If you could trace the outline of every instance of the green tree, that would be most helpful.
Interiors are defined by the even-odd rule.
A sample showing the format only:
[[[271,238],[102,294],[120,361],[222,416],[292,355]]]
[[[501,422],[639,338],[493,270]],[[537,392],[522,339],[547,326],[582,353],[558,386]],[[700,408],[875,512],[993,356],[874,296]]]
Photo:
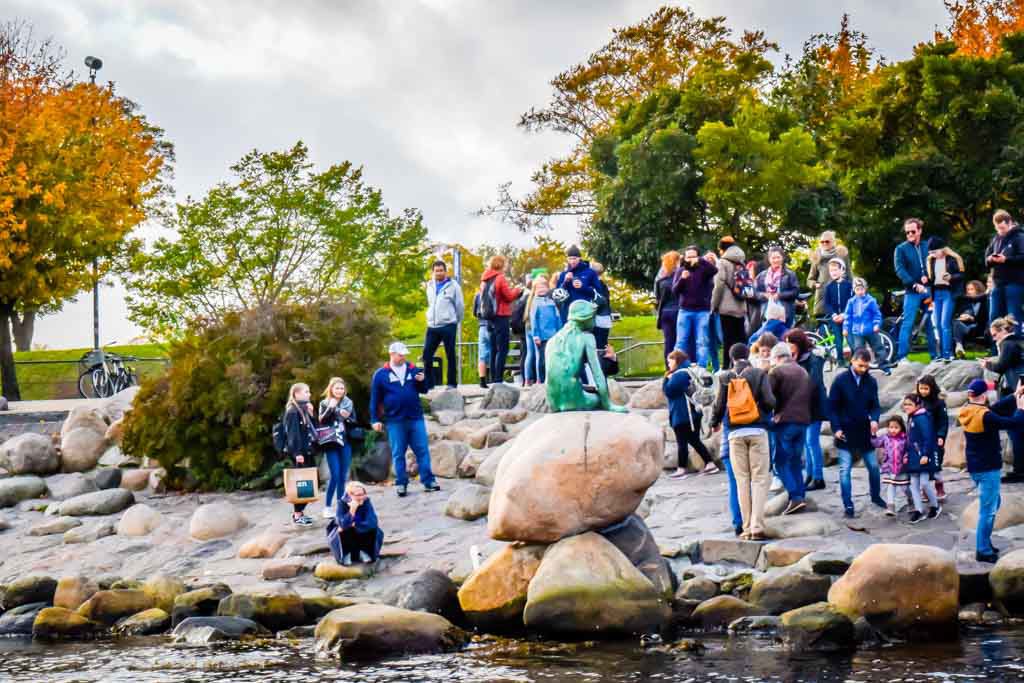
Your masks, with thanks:
[[[126,274],[131,319],[158,333],[173,337],[195,316],[218,319],[230,311],[289,302],[308,302],[356,294],[400,317],[422,308],[422,283],[427,253],[426,232],[420,214],[412,209],[393,216],[384,205],[380,191],[364,184],[361,169],[346,161],[319,172],[312,167],[307,147],[300,141],[289,150],[265,153],[253,150],[231,167],[235,180],[218,184],[201,199],[178,204],[174,239],[160,238],[150,249],[137,255]]]
[[[280,460],[272,446],[271,427],[282,415],[291,384],[306,382],[316,396],[333,376],[343,376],[362,423],[369,423],[367,409],[371,374],[382,356],[389,323],[364,302],[323,303],[266,305],[239,312],[227,312],[221,319],[207,324],[198,322],[169,347],[170,364],[165,374],[144,381],[131,411],[127,414],[123,444],[125,452],[157,458],[175,486],[230,490],[252,481],[266,481]]]

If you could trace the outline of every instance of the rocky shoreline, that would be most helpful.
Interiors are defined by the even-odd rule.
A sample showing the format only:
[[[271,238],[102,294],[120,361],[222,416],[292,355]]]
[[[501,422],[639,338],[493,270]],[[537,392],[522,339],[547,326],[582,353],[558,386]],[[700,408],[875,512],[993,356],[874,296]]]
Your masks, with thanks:
[[[615,401],[630,404],[631,414],[586,413],[546,415],[543,391],[496,387],[489,392],[441,392],[431,397],[432,461],[444,491],[424,494],[414,483],[409,498],[397,499],[387,483],[368,487],[387,537],[382,558],[375,566],[340,567],[331,560],[321,519],[312,529],[294,528],[279,493],[185,494],[164,491],[159,468],[119,453],[117,421],[130,405],[130,394],[72,411],[52,439],[29,431],[0,444],[0,535],[8,550],[0,563],[0,634],[48,641],[150,635],[192,644],[239,638],[313,638],[318,652],[347,660],[461,648],[475,632],[560,638],[638,638],[654,648],[698,649],[700,632],[771,635],[795,650],[846,650],[920,635],[953,638],[961,627],[1013,626],[1024,609],[1024,493],[1018,484],[1005,487],[995,540],[1004,556],[995,567],[973,562],[973,529],[978,507],[969,477],[958,470],[957,429],[952,430],[946,459],[948,499],[942,517],[914,527],[869,506],[864,468],[853,470],[858,519],[843,520],[834,467],[827,468],[828,489],[809,494],[812,511],[782,518],[785,494],[773,499],[766,544],[735,539],[727,517],[725,474],[671,480],[660,474],[675,467],[676,455],[658,382],[634,388],[613,387]],[[959,387],[981,372],[975,362],[934,367],[952,412],[960,406]],[[924,369],[909,367],[879,381],[887,410]],[[356,472],[361,479],[387,479],[387,453],[379,448]],[[827,430],[821,439],[827,454],[835,454]],[[484,560],[475,570],[470,552],[475,546]]]

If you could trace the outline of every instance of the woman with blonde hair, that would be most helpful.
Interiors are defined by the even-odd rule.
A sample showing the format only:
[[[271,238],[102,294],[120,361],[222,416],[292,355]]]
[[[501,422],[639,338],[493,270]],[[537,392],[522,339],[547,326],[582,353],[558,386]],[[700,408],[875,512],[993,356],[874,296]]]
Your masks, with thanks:
[[[964,261],[956,252],[949,248],[941,237],[933,237],[930,242],[926,266],[927,276],[932,285],[932,325],[938,341],[938,360],[947,363],[952,361],[954,354],[953,329],[953,308],[964,277]]]
[[[326,491],[323,518],[332,519],[335,515],[332,503],[344,488],[351,465],[352,452],[346,425],[356,422],[354,403],[347,395],[347,388],[343,378],[333,376],[328,383],[319,406],[319,424],[322,429],[332,429],[334,438],[326,443],[321,440],[320,444],[329,467],[330,475]]]
[[[383,534],[365,485],[357,481],[351,481],[346,484],[343,495],[339,503],[336,516],[327,526],[328,542],[337,564],[348,565],[354,562],[372,563],[378,559],[383,542]]]
[[[999,392],[1001,397],[1012,395],[1016,391],[1018,384],[1024,376],[1024,337],[1020,334],[1017,321],[1011,316],[1006,316],[993,320],[990,324],[990,332],[998,351],[998,356],[978,361],[985,369],[1000,375]]]
[[[314,410],[310,401],[311,395],[309,387],[306,383],[295,383],[290,387],[286,404],[283,424],[286,437],[286,453],[292,460],[295,468],[314,467],[313,452],[316,441],[315,433]],[[304,514],[306,503],[295,503],[293,509],[293,523],[302,526],[309,526],[313,524],[313,520]]]
[[[664,345],[663,356],[668,368],[668,355],[675,348],[677,337],[678,298],[672,291],[674,275],[679,266],[681,259],[680,251],[671,250],[662,255],[660,269],[655,279],[654,288],[656,303],[656,327],[662,332]]]

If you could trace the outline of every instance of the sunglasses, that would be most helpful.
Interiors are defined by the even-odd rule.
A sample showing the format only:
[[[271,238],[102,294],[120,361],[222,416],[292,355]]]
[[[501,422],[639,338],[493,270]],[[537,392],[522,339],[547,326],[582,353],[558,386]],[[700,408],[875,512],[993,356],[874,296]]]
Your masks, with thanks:
[[[1009,224],[1010,220],[1003,218],[1001,218],[995,222],[996,225],[1005,224]]]
[[[830,244],[833,242],[830,240],[820,240],[820,243],[823,244]]]
[[[916,234],[918,231],[915,229],[908,229],[904,231],[906,235],[907,234]]]

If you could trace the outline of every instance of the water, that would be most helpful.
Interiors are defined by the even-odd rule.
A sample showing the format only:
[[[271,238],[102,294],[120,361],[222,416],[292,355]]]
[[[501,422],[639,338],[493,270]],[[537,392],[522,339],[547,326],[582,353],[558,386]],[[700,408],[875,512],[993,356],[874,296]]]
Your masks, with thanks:
[[[431,681],[596,683],[626,681],[869,681],[910,682],[961,681],[1024,681],[1024,631],[966,632],[959,642],[914,644],[859,651],[852,655],[791,655],[769,640],[746,637],[735,639],[719,636],[701,638],[707,649],[700,655],[639,648],[635,643],[528,643],[513,640],[481,639],[460,653],[402,658],[369,665],[343,665],[331,660],[315,659],[312,641],[219,644],[213,647],[176,647],[161,638],[42,646],[21,640],[0,640],[0,680],[4,683],[120,683],[161,682],[190,683],[286,680],[307,683],[326,681]]]

